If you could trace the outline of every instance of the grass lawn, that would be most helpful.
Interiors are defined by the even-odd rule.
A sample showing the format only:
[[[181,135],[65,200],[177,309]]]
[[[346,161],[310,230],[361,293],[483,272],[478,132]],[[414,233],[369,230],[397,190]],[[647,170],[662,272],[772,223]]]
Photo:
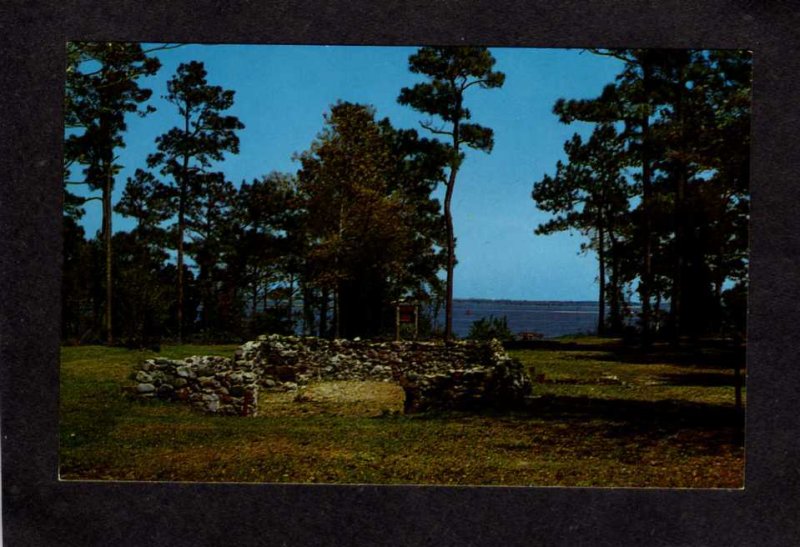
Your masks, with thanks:
[[[734,408],[733,363],[744,356],[711,346],[678,352],[661,347],[648,354],[622,348],[611,340],[576,338],[542,349],[522,349],[509,352],[531,368],[536,398],[529,410],[512,413],[435,413],[409,416],[401,415],[403,393],[399,387],[383,383],[333,382],[309,386],[300,393],[261,393],[259,418],[205,416],[177,403],[135,399],[125,392],[133,365],[154,353],[94,346],[62,348],[60,458],[62,479],[420,484],[485,485],[704,487],[743,487],[744,453],[741,438],[741,419]],[[232,355],[236,346],[183,346],[165,346],[159,355],[175,359],[197,354]]]

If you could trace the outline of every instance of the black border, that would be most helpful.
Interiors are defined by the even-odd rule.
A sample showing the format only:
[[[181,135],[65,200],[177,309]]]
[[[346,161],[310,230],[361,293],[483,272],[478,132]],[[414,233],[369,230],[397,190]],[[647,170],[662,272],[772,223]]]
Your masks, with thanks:
[[[796,324],[800,324],[800,215],[796,213],[797,142],[800,9],[792,2],[641,0],[544,1],[396,0],[134,1],[5,1],[0,8],[0,235],[0,363],[2,367],[2,481],[4,538],[8,545],[458,545],[753,545],[800,545],[800,433],[794,404],[800,391]],[[58,483],[57,478],[61,191],[60,180],[64,46],[66,40],[417,45],[421,43],[559,47],[658,47],[746,48],[754,50],[753,169],[746,484],[744,491],[545,488],[485,488],[112,483]]]

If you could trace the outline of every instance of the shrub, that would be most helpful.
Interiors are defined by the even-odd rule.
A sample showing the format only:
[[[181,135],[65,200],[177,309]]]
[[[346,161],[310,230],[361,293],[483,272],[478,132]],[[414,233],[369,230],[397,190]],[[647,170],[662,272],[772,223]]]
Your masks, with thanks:
[[[498,318],[491,316],[483,318],[474,321],[471,326],[467,338],[474,340],[490,340],[494,338],[503,341],[514,340],[514,335],[510,330],[507,323],[507,317]]]

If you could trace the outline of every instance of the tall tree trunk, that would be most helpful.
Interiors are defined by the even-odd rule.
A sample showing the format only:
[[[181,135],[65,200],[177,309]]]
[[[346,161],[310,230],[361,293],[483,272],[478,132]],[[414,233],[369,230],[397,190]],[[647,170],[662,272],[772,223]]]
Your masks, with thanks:
[[[203,246],[198,254],[199,277],[202,279],[200,284],[202,291],[203,319],[203,329],[207,330],[211,328],[219,299],[219,292],[215,284],[214,267],[214,259],[211,253],[208,249],[209,245],[208,243],[213,236],[213,230],[214,222],[213,215],[214,205],[206,207],[204,227],[205,231],[203,235]]]
[[[303,303],[303,331],[305,335],[314,335],[314,326],[313,301],[313,291],[301,277],[301,291]]]
[[[597,243],[598,247],[599,277],[598,314],[598,319],[597,332],[600,337],[606,335],[605,322],[606,284],[605,267],[605,231],[602,222],[598,227]]]
[[[202,308],[201,325],[202,330],[208,330],[210,321],[209,312],[210,312],[209,305],[211,298],[210,284],[208,278],[208,269],[205,264],[201,263],[199,267],[198,275],[196,281],[200,288]]]
[[[266,314],[269,307],[269,276],[265,275],[261,281],[262,285],[262,313]]]
[[[340,276],[340,258],[338,250],[335,257],[335,263],[337,279],[334,289],[334,338],[338,339],[341,335],[341,305],[342,283]],[[340,195],[340,204],[338,222],[338,233],[339,243],[343,242],[344,230],[345,202],[344,197]]]
[[[714,299],[713,322],[712,324],[713,332],[720,334],[722,334],[722,286],[724,282],[724,276],[719,274],[722,269],[721,265],[718,264],[716,270],[716,279],[714,283],[713,297]]]
[[[453,289],[453,276],[455,261],[454,247],[455,245],[453,224],[450,206],[452,197],[452,190],[455,179],[456,170],[452,169],[450,175],[446,193],[444,210],[445,214],[447,245],[446,272],[445,315],[445,326],[444,339],[448,340],[452,339],[452,311]]]
[[[329,290],[326,288],[322,290],[320,306],[319,329],[319,337],[327,337],[328,333],[327,319],[329,302],[330,295]]]
[[[293,313],[294,293],[294,274],[290,273],[289,279],[288,302],[288,319],[290,327],[294,334],[294,323],[293,325],[294,317]]]
[[[677,171],[673,217],[675,229],[675,258],[672,289],[670,301],[671,335],[673,344],[678,344],[684,327],[682,319],[683,311],[683,291],[685,260],[686,219],[685,210],[685,196],[688,172],[685,158],[684,95],[685,86],[682,68],[678,84],[677,97],[675,106],[680,138],[678,148],[679,153]]]
[[[610,283],[611,287],[610,302],[610,324],[612,334],[617,335],[622,331],[621,302],[620,301],[621,291],[619,275],[619,253],[616,239],[610,231],[609,236],[611,259],[611,279]]]
[[[446,226],[447,248],[445,311],[445,325],[444,340],[449,340],[453,339],[452,322],[453,287],[454,282],[453,277],[455,262],[455,243],[453,223],[451,211],[451,205],[453,192],[458,170],[460,138],[460,117],[456,116],[453,122],[453,146],[449,177],[447,185],[444,206],[444,211]],[[458,98],[455,111],[460,113],[462,103],[460,97]]]
[[[341,281],[338,281],[336,287],[334,290],[333,298],[334,302],[334,338],[337,339],[341,337]]]
[[[650,304],[652,285],[652,261],[653,243],[651,223],[651,191],[650,138],[649,118],[650,112],[649,84],[650,76],[650,61],[646,58],[642,61],[643,83],[646,105],[645,111],[641,119],[642,133],[641,137],[642,183],[643,190],[642,195],[644,248],[643,259],[643,271],[640,281],[639,290],[642,309],[641,313],[642,331],[642,345],[646,347],[651,346],[651,309]]]
[[[670,300],[670,306],[671,340],[673,344],[678,344],[684,329],[682,318],[683,312],[683,292],[685,261],[684,255],[685,251],[685,198],[686,176],[685,166],[680,165],[675,190],[676,194],[674,208],[675,238],[675,259]]]
[[[177,315],[178,343],[182,345],[183,339],[183,320],[184,298],[184,279],[183,275],[184,257],[184,235],[186,189],[182,178],[179,201],[177,245],[177,288],[178,292]]]
[[[254,319],[257,313],[258,297],[258,281],[259,273],[256,269],[255,275],[252,286],[251,301],[251,322],[253,318]]]
[[[105,280],[106,284],[105,307],[105,321],[104,328],[106,332],[106,340],[108,345],[113,345],[112,316],[112,299],[113,295],[112,284],[112,208],[111,204],[113,180],[112,169],[113,160],[107,160],[105,163],[105,173],[106,175],[103,188],[102,202],[103,214],[103,235],[105,247]]]
[[[183,270],[184,258],[184,241],[185,217],[188,194],[188,173],[189,155],[188,152],[183,155],[182,169],[180,178],[178,222],[178,246],[177,250],[178,286],[177,324],[178,332],[178,343],[182,345],[183,339],[184,284]],[[190,120],[190,109],[187,101],[184,118],[184,135],[189,136]]]

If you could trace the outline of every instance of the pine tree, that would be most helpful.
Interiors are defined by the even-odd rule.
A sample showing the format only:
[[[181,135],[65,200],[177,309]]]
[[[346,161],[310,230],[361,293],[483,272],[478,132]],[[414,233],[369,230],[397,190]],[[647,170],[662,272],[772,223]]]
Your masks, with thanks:
[[[65,107],[65,123],[67,130],[65,141],[65,212],[75,219],[82,214],[81,204],[91,199],[99,199],[102,203],[102,236],[104,244],[105,296],[104,331],[107,343],[113,343],[112,315],[113,290],[112,275],[112,194],[116,176],[122,166],[117,163],[116,150],[125,146],[123,135],[127,128],[126,115],[134,113],[144,115],[154,110],[150,105],[141,110],[140,105],[149,99],[152,91],[140,87],[137,81],[140,77],[154,74],[161,66],[156,58],[148,56],[139,44],[105,42],[101,43],[70,43],[67,47],[67,77]],[[100,191],[100,196],[82,199],[67,190],[66,185],[85,184],[91,191]],[[76,163],[83,166],[83,181],[68,180],[72,166]]]
[[[150,168],[159,167],[161,174],[170,177],[169,183],[174,193],[176,214],[175,245],[177,252],[177,320],[178,340],[182,340],[184,328],[184,269],[187,217],[194,204],[204,192],[203,184],[210,175],[209,170],[215,162],[223,160],[225,152],[238,153],[240,143],[236,132],[245,126],[234,116],[220,114],[232,107],[235,92],[208,84],[203,63],[193,61],[179,65],[176,74],[167,84],[168,92],[166,99],[177,107],[182,123],[156,139],[158,151],[147,158]]]
[[[443,125],[435,125],[432,120],[422,122],[422,126],[433,134],[446,137],[449,155],[449,175],[446,185],[444,208],[447,258],[446,267],[445,324],[444,338],[452,338],[453,271],[456,263],[455,250],[455,240],[451,209],[452,198],[458,172],[464,157],[462,146],[488,152],[493,148],[493,130],[467,121],[471,118],[471,112],[464,106],[465,94],[470,87],[477,86],[484,89],[497,88],[504,84],[505,74],[493,70],[495,60],[487,48],[477,47],[422,47],[408,59],[411,72],[426,76],[428,81],[401,90],[398,101],[403,104],[442,120]]]
[[[611,301],[611,318],[612,330],[618,331],[621,327],[619,260],[617,239],[624,224],[632,189],[623,173],[625,158],[624,144],[612,124],[599,124],[586,143],[577,133],[565,143],[564,148],[568,158],[568,163],[557,162],[555,176],[546,175],[534,185],[532,196],[539,209],[555,214],[554,218],[536,228],[536,234],[549,234],[559,231],[576,229],[591,238],[585,249],[593,249],[597,252],[599,269],[598,322],[598,334],[605,334],[606,323],[605,306],[607,299]],[[610,262],[612,271],[610,289],[606,274],[606,265]]]

